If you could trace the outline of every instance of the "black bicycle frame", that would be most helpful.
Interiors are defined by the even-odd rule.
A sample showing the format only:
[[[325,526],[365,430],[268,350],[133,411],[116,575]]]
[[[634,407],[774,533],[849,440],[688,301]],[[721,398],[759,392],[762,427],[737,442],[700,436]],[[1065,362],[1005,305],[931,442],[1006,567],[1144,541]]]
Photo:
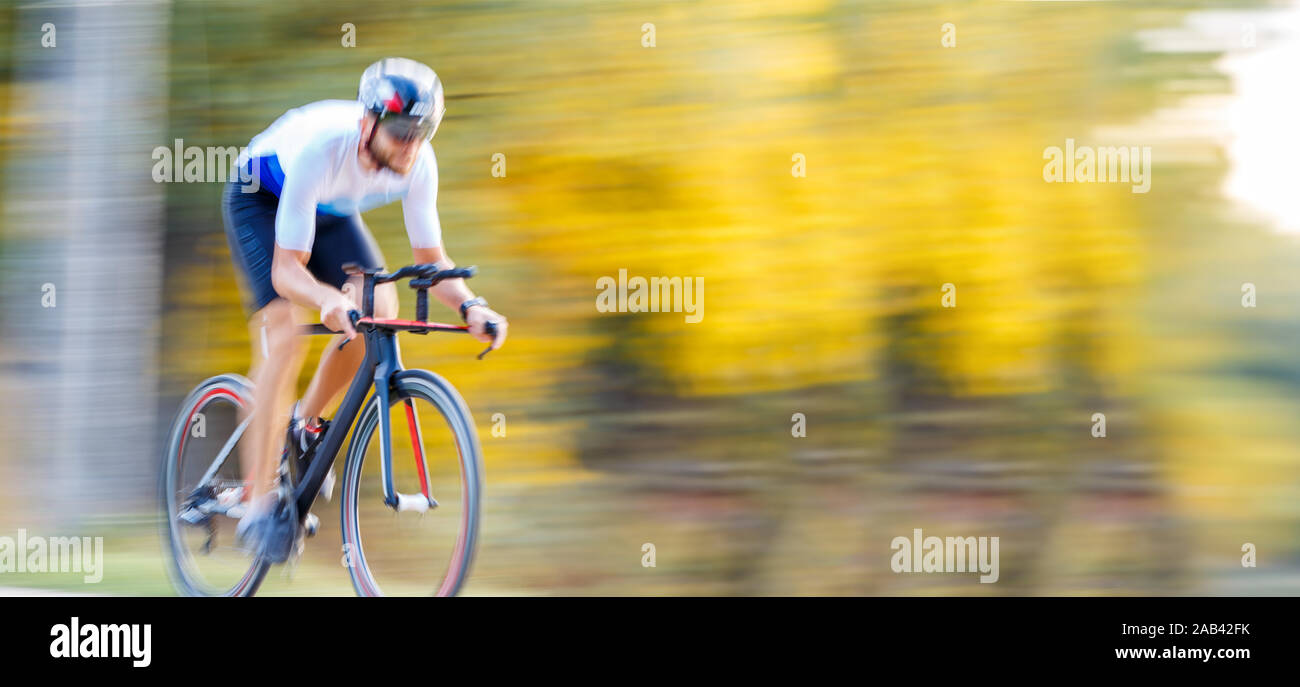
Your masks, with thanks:
[[[394,330],[370,325],[364,327],[365,356],[335,416],[325,434],[315,448],[315,454],[301,482],[295,486],[294,494],[300,519],[305,518],[318,494],[327,472],[335,460],[348,432],[367,397],[369,388],[373,385],[380,399],[380,415],[382,423],[383,456],[386,474],[391,474],[391,446],[389,429],[388,400],[392,375],[402,370]],[[390,485],[385,484],[385,502],[395,506],[396,496],[388,491]]]
[[[397,330],[423,334],[433,331],[468,333],[468,328],[425,321],[373,320],[373,291],[378,277],[382,283],[395,281],[408,271],[431,266],[412,266],[388,275],[379,275],[377,270],[354,271],[364,274],[363,301],[363,315],[355,311],[350,312],[354,325],[364,338],[365,356],[338,410],[321,440],[315,445],[308,469],[294,490],[300,522],[305,518],[316,498],[328,470],[333,464],[351,427],[366,400],[368,390],[372,385],[378,398],[382,451],[385,504],[397,510],[399,501],[392,477],[391,419],[388,412],[393,377],[403,371],[396,339]],[[417,310],[422,317],[427,311],[425,290],[433,284],[427,275],[422,280],[411,283],[420,290]],[[306,333],[321,334],[335,334],[322,325],[309,325]],[[468,276],[472,275],[476,268],[470,267],[456,270]],[[488,332],[495,335],[494,323],[489,323]],[[354,339],[343,345],[355,345]]]

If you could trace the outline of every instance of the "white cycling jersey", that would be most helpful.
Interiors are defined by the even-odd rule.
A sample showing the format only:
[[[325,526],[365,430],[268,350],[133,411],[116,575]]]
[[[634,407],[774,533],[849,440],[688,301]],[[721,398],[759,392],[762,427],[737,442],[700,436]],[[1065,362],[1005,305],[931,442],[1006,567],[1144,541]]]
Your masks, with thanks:
[[[385,168],[371,173],[362,168],[357,156],[364,105],[357,101],[329,100],[316,102],[288,111],[252,140],[240,160],[240,165],[250,162],[261,186],[280,197],[275,225],[276,243],[287,249],[310,251],[314,240],[316,211],[343,217],[401,200],[408,236],[413,249],[441,246],[441,229],[436,209],[437,179],[436,159],[430,142],[423,142],[411,171],[405,177]]]

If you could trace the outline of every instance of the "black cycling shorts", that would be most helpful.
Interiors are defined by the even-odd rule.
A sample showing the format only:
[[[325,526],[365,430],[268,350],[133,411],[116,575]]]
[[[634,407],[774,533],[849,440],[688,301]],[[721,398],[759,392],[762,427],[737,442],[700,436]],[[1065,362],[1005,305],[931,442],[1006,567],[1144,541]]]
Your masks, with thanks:
[[[264,188],[251,193],[241,191],[241,184],[232,180],[225,185],[222,202],[223,221],[234,264],[245,290],[245,303],[250,316],[280,296],[274,288],[270,277],[275,244],[275,221],[279,198]],[[341,288],[348,279],[341,266],[352,261],[365,268],[383,268],[383,257],[377,245],[358,213],[347,217],[317,212],[315,234],[307,269],[322,283]]]

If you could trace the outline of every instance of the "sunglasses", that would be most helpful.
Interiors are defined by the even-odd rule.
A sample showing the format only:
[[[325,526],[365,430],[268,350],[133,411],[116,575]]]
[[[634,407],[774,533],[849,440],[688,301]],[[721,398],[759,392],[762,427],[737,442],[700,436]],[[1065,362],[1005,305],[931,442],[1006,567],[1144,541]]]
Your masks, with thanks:
[[[388,135],[404,143],[420,140],[427,140],[431,139],[436,128],[436,123],[430,119],[401,115],[391,115],[381,120],[380,125]]]

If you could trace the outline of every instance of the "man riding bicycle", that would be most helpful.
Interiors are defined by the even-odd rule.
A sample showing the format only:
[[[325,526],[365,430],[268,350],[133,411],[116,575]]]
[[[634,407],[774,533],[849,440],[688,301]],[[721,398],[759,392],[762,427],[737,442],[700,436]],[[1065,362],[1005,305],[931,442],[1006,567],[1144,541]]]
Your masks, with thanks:
[[[254,361],[250,376],[257,394],[241,455],[247,505],[236,534],[253,553],[280,563],[287,558],[298,527],[276,486],[279,450],[305,451],[320,434],[320,413],[342,391],[363,361],[363,345],[340,345],[357,335],[347,313],[360,309],[361,277],[345,274],[343,265],[353,262],[363,268],[382,268],[384,259],[359,213],[400,199],[415,262],[454,267],[442,246],[440,224],[436,210],[437,170],[431,140],[444,114],[443,87],[430,67],[405,58],[386,58],[370,66],[362,75],[357,101],[326,100],[289,110],[253,140],[240,160],[241,169],[258,180],[257,190],[246,193],[234,179],[226,185],[223,197],[223,220],[235,267],[247,292]],[[468,289],[463,279],[448,279],[430,289],[441,303],[459,311],[474,337],[497,348],[505,342],[507,321]],[[321,323],[340,334],[327,346],[304,396],[291,405],[292,394],[308,345],[298,334],[292,305],[319,311]],[[396,318],[398,301],[395,283],[375,286],[373,315],[379,319]],[[496,339],[484,330],[489,322],[497,323]],[[329,499],[333,470],[321,491]],[[279,445],[287,426],[290,446]]]

